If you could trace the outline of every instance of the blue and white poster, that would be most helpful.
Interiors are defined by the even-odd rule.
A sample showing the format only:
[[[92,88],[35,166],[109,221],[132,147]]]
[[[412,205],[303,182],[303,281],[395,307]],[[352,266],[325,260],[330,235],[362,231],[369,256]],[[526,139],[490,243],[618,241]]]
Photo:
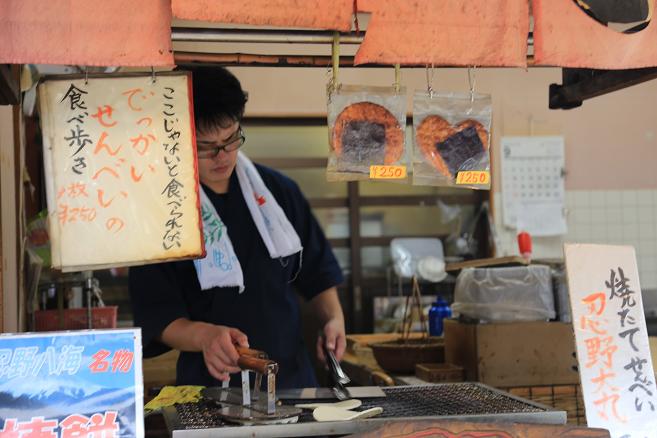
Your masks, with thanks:
[[[143,385],[140,329],[115,329],[111,330],[98,330],[0,335],[0,438],[66,438],[81,437],[92,438],[143,437]]]

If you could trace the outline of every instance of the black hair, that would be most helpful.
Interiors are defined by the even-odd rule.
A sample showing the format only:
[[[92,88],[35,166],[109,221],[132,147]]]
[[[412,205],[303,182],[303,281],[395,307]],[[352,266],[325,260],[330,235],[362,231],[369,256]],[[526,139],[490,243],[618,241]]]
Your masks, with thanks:
[[[223,67],[197,67],[191,69],[193,85],[194,111],[196,129],[200,131],[210,131],[218,126],[224,128],[235,122],[241,122],[244,112],[245,105],[248,98],[246,93],[242,90],[240,82],[230,71]]]

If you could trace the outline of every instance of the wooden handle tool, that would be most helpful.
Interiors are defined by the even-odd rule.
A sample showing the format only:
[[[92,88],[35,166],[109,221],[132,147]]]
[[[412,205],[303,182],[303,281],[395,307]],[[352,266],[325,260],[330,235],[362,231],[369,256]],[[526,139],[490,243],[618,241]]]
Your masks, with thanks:
[[[278,364],[274,361],[255,357],[246,355],[241,355],[238,361],[239,367],[243,370],[251,370],[264,375],[271,374],[276,374],[278,370]]]

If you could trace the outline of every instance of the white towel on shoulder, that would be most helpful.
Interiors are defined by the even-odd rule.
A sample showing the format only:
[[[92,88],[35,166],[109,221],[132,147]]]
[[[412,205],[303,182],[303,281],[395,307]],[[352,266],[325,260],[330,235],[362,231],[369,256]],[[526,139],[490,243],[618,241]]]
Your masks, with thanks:
[[[283,258],[301,251],[302,247],[299,237],[280,206],[264,183],[253,163],[243,153],[239,152],[235,169],[242,193],[251,215],[271,258]],[[244,281],[242,269],[236,256],[225,225],[204,190],[200,187],[202,217],[206,254],[206,258],[194,260],[194,264],[202,291],[216,287],[238,287],[240,294],[244,289]]]

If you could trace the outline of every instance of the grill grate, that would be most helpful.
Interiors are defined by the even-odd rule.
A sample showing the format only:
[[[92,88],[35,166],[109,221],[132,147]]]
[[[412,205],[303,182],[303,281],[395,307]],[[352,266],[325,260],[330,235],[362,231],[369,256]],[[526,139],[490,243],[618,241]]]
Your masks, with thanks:
[[[200,429],[220,427],[226,424],[217,414],[219,407],[213,402],[202,401],[197,403],[187,403],[179,404],[175,406],[180,424],[185,429]]]
[[[383,407],[383,413],[378,418],[432,417],[505,414],[512,413],[546,413],[546,409],[524,402],[504,393],[474,383],[456,383],[424,386],[403,386],[383,388],[386,398],[366,399],[358,410],[363,410],[376,406]],[[203,401],[199,403],[175,405],[181,426],[185,429],[214,428],[228,425],[217,414],[218,408],[216,403],[209,401]],[[306,411],[298,417],[300,423],[314,421],[310,411]],[[285,400],[285,404],[307,403],[309,400]]]
[[[383,399],[369,399],[364,402],[361,409],[366,409],[376,406],[381,406],[384,410],[381,417],[411,417],[496,414],[528,412],[542,412],[546,410],[478,385],[466,383],[416,387],[410,386],[383,388],[387,397]]]

